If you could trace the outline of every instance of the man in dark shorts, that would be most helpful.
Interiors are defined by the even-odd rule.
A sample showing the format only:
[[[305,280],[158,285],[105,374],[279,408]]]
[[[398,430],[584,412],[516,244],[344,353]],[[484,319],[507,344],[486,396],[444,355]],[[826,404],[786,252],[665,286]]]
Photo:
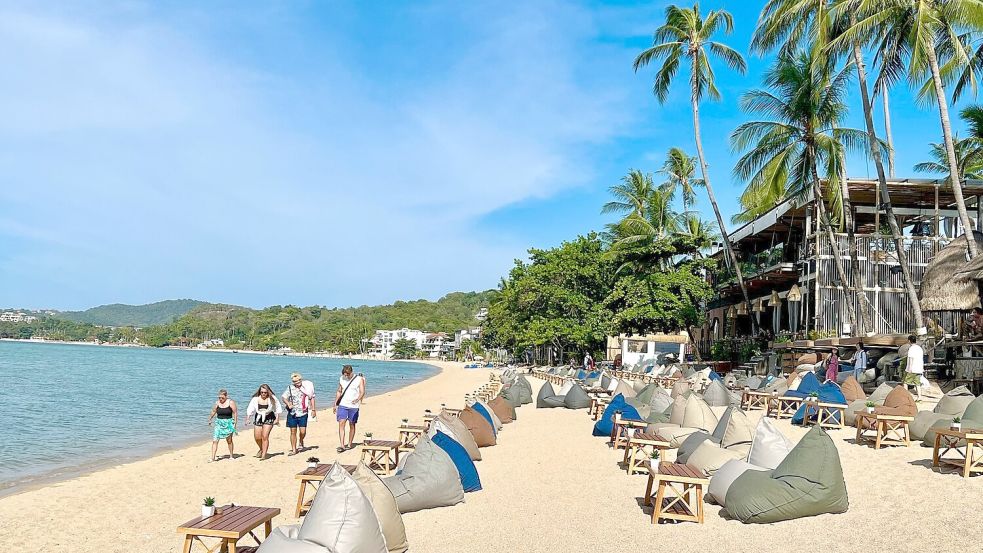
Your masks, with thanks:
[[[315,392],[313,383],[308,380],[304,380],[299,373],[292,373],[291,378],[291,384],[281,396],[288,409],[286,425],[290,430],[291,451],[287,455],[295,455],[300,449],[304,449],[304,444],[309,415],[316,420]],[[299,434],[299,450],[298,448],[298,433]]]
[[[339,446],[336,450],[340,453],[346,450],[354,448],[354,440],[361,402],[365,394],[365,380],[363,374],[353,375],[353,366],[344,364],[336,395],[334,410],[339,426]],[[346,445],[345,432],[346,422],[349,428],[348,440]]]

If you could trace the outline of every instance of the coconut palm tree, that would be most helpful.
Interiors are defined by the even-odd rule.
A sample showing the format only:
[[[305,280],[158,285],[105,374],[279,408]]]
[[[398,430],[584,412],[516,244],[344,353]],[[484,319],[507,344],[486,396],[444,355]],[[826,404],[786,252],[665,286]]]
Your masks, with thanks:
[[[601,212],[605,214],[612,213],[626,213],[630,215],[634,214],[643,218],[648,208],[648,202],[655,187],[651,174],[635,169],[631,169],[628,174],[623,177],[621,183],[609,188],[609,193],[616,199],[606,203],[602,208]]]
[[[705,257],[705,251],[712,247],[713,244],[718,242],[719,236],[715,223],[702,219],[698,213],[692,212],[683,213],[681,224],[680,235],[685,236],[694,246],[694,251],[693,256],[697,258],[701,258]]]
[[[971,138],[960,139],[954,136],[959,169],[958,180],[973,179],[983,179],[983,148],[978,140]],[[930,154],[933,160],[915,164],[914,169],[920,172],[948,175],[947,179],[951,182],[952,176],[949,172],[947,156],[944,144],[932,142]]]
[[[751,308],[750,299],[740,266],[724,224],[709,177],[707,164],[703,149],[700,128],[699,106],[705,96],[713,100],[721,98],[715,83],[715,75],[711,66],[711,56],[722,61],[732,69],[743,74],[746,70],[746,63],[740,54],[728,46],[712,39],[720,32],[730,34],[733,30],[733,19],[730,13],[724,10],[710,10],[704,17],[697,2],[692,8],[683,8],[673,5],[666,8],[664,23],[655,32],[652,46],[639,54],[634,61],[635,72],[651,63],[661,63],[653,81],[653,92],[660,104],[664,104],[668,97],[669,90],[683,62],[689,62],[690,101],[692,110],[695,142],[703,181],[722,236],[725,253],[735,271],[738,283],[749,312]],[[756,334],[756,322],[752,322]]]
[[[830,243],[836,272],[845,290],[849,290],[850,281],[843,266],[839,245],[825,201],[820,172],[824,175],[830,191],[838,191],[847,149],[862,150],[866,144],[866,136],[862,131],[840,126],[848,111],[844,98],[849,77],[849,65],[834,74],[828,74],[812,52],[801,51],[796,53],[783,50],[774,66],[764,75],[768,90],[751,90],[742,97],[741,104],[745,111],[766,116],[769,120],[747,122],[739,126],[730,136],[733,149],[745,152],[735,166],[734,173],[736,177],[749,183],[749,189],[760,186],[771,187],[776,182],[784,182],[789,196],[813,194],[819,221]],[[858,330],[854,309],[846,310],[852,329]]]
[[[961,111],[960,115],[969,128],[971,138],[983,143],[983,106],[979,105],[973,105],[965,108]]]
[[[696,189],[704,186],[704,180],[695,177],[696,171],[696,158],[690,156],[678,147],[673,147],[667,153],[665,161],[658,173],[664,177],[665,181],[661,184],[661,188],[669,192],[670,196],[674,198],[677,188],[681,193],[682,205],[684,213],[688,212],[690,207],[694,205],[696,200]]]

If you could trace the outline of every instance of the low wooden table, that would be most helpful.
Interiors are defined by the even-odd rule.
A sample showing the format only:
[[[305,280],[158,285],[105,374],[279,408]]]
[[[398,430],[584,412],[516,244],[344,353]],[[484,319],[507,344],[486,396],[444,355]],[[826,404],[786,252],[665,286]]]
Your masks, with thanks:
[[[261,525],[264,526],[265,534],[264,538],[269,536],[272,530],[272,519],[280,513],[280,509],[276,508],[226,505],[221,507],[222,513],[207,517],[197,517],[186,522],[177,528],[177,533],[185,535],[182,548],[183,553],[190,553],[197,542],[208,553],[232,553],[245,550],[255,550],[255,548],[237,548],[237,541],[247,535],[251,536],[257,545],[262,542],[253,531]],[[209,546],[203,538],[220,540],[215,545]]]
[[[942,429],[936,431],[933,454],[933,467],[940,467],[940,464],[961,468],[963,478],[968,477],[973,473],[983,472],[983,429],[964,429],[960,430]],[[947,458],[943,457],[950,451],[954,451],[960,456],[955,458]],[[958,445],[963,441],[966,445]],[[963,448],[965,452],[959,450]]]
[[[361,446],[361,461],[375,472],[381,476],[387,476],[392,474],[398,466],[400,441],[380,440],[365,440]]]
[[[848,406],[844,404],[830,403],[820,401],[818,402],[804,402],[806,409],[803,420],[803,425],[816,424],[824,428],[844,428],[845,411]]]
[[[748,411],[756,408],[763,409],[767,411],[768,407],[768,401],[772,396],[771,392],[766,392],[751,390],[744,390],[742,395],[741,408]]]
[[[915,417],[862,412],[858,412],[855,419],[856,431],[856,443],[861,444],[869,441],[874,443],[874,449],[879,449],[883,445],[895,445],[910,446],[910,439],[909,424]]]
[[[803,398],[786,396],[772,396],[767,402],[766,416],[772,417],[778,419],[787,418],[791,418],[804,400]]]
[[[402,425],[398,427],[399,435],[399,440],[401,447],[415,447],[416,443],[420,436],[427,432],[429,426],[415,425]]]
[[[462,410],[463,409],[449,408],[444,408],[445,411],[454,416],[458,416]]]
[[[629,440],[629,428],[636,431],[645,429],[648,425],[647,421],[636,419],[628,419],[616,415],[612,429],[611,441],[615,450],[623,447],[627,448]]]
[[[685,464],[660,462],[658,472],[650,466],[645,495],[644,504],[653,506],[652,523],[656,523],[661,519],[704,523],[703,491],[710,481],[698,470]],[[652,488],[656,482],[658,486],[654,506],[652,500]]]
[[[320,464],[315,468],[308,468],[301,472],[295,475],[295,479],[300,481],[300,485],[295,513],[295,517],[298,518],[307,512],[313,499],[313,494],[310,500],[307,499],[308,486],[316,493],[319,484],[326,476],[332,465],[333,464]],[[354,472],[356,465],[341,465],[350,474]]]
[[[639,472],[644,473],[648,473],[648,462],[651,457],[651,453],[656,450],[663,451],[670,447],[670,443],[659,435],[655,433],[636,432],[634,435],[629,437],[628,445],[625,449],[624,462],[626,466],[626,471],[629,476]]]

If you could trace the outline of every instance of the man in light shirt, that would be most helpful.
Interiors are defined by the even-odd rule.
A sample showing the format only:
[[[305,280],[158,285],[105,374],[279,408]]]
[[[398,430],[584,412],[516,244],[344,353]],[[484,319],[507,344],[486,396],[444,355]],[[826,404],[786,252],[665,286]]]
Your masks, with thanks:
[[[924,352],[922,347],[918,345],[916,336],[912,335],[908,337],[909,346],[906,357],[903,381],[904,386],[915,386],[916,399],[920,401],[921,397],[921,378],[924,372]]]
[[[857,349],[853,358],[854,370],[854,376],[859,382],[861,377],[867,369],[868,359],[868,355],[862,340],[857,345]]]
[[[360,406],[365,394],[365,380],[362,374],[354,375],[352,365],[343,365],[342,373],[336,393],[335,404],[333,408],[339,425],[338,431],[340,444],[337,450],[339,454],[348,449],[353,449],[357,422],[358,424]],[[346,445],[345,432],[346,423],[349,429],[348,439]]]
[[[313,383],[308,380],[303,380],[302,375],[294,372],[291,376],[291,383],[281,396],[288,410],[286,425],[290,430],[291,451],[287,455],[295,455],[298,451],[298,433],[299,435],[299,449],[304,449],[304,442],[306,435],[309,413],[312,418],[316,419],[315,392]]]

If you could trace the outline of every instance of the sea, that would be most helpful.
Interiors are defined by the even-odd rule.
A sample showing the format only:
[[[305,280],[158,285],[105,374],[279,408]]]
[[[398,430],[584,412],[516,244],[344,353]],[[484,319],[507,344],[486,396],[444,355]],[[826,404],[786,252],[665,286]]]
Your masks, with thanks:
[[[293,371],[314,383],[322,405],[331,406],[342,365],[351,364],[366,376],[369,395],[380,394],[415,383],[434,375],[440,370],[427,364],[211,351],[0,341],[0,496],[49,481],[58,480],[210,439],[212,429],[205,423],[219,389],[225,388],[238,404],[242,418],[249,400],[260,384],[268,383],[279,396],[286,389]]]

